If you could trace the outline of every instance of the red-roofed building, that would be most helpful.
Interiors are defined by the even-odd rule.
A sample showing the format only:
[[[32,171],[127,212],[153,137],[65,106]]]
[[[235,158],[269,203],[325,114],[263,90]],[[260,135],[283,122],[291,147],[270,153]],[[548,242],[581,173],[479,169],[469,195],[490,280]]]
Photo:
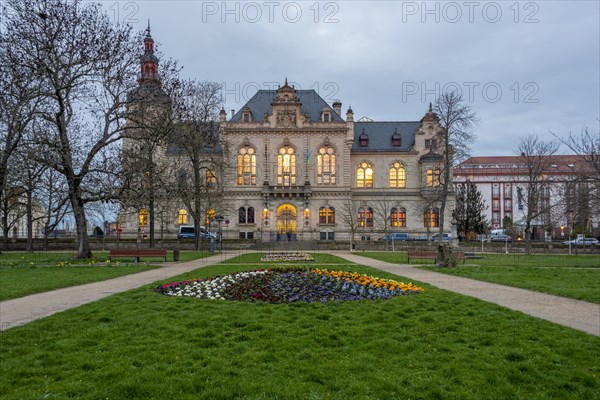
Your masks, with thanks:
[[[543,176],[545,184],[541,186],[538,204],[540,215],[532,222],[534,239],[554,238],[559,239],[568,235],[571,231],[583,233],[587,236],[600,237],[600,211],[590,206],[590,185],[584,177],[588,177],[589,167],[584,157],[576,155],[549,155],[545,163],[546,167]],[[489,157],[471,157],[454,169],[454,182],[457,186],[469,181],[476,184],[487,205],[486,216],[491,223],[491,229],[503,228],[504,219],[509,217],[517,231],[522,234],[523,224],[527,211],[527,204],[524,197],[528,183],[527,170],[523,157],[518,156],[493,156]]]

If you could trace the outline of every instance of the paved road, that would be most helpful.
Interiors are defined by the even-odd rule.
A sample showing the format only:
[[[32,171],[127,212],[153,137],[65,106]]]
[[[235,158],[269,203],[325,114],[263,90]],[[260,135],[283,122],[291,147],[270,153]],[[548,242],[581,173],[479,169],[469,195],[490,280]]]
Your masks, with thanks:
[[[522,289],[434,272],[417,268],[407,264],[393,264],[357,255],[348,252],[344,253],[336,253],[336,255],[355,263],[369,266],[414,280],[430,284],[436,287],[476,298],[493,303],[565,326],[600,336],[600,304],[596,304]]]
[[[0,302],[0,331],[25,324],[31,321],[38,319],[118,293],[133,289],[161,280],[191,271],[198,268],[216,264],[238,255],[238,253],[224,253],[203,259],[178,263],[169,263],[160,268],[98,282],[65,288]]]
[[[366,265],[414,280],[430,284],[439,288],[474,297],[559,324],[595,335],[600,337],[600,305],[491,283],[424,270],[405,264],[393,264],[345,252],[336,253],[336,255],[355,263]],[[112,295],[129,290],[206,266],[215,264],[236,256],[238,253],[225,253],[205,259],[174,264],[170,263],[160,268],[104,281],[71,287],[0,302],[0,330],[4,330]]]

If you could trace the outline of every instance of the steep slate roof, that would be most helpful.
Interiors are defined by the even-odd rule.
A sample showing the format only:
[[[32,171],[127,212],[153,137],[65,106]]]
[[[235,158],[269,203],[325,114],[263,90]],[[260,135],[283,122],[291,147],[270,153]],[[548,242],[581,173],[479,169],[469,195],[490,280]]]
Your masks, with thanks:
[[[415,135],[416,130],[421,126],[421,122],[417,121],[395,121],[390,122],[354,122],[354,141],[351,152],[372,152],[395,151],[408,151],[414,143]],[[401,146],[392,146],[392,136],[396,129],[401,138]],[[359,138],[363,131],[368,135],[368,146],[364,147],[360,146],[359,142]]]
[[[320,121],[320,117],[324,107],[330,110],[333,122],[344,122],[344,120],[319,96],[315,90],[296,90],[296,94],[301,104],[301,114],[308,113],[311,121]],[[253,121],[263,121],[265,113],[271,114],[272,110],[271,104],[277,92],[276,90],[260,90],[229,120],[232,122],[237,122],[241,121],[243,108],[247,106],[251,110]]]

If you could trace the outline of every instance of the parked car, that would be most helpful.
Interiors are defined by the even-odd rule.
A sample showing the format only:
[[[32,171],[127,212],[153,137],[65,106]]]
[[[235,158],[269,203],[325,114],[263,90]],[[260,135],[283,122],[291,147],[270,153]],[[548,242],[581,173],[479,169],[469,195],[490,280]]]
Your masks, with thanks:
[[[596,246],[600,243],[597,239],[593,238],[579,238],[572,240],[563,242],[563,244],[567,245],[572,244],[570,245],[581,246]]]
[[[184,226],[179,226],[178,239],[194,239],[196,235],[195,234],[195,230],[194,226]],[[216,238],[216,234],[211,232],[207,232],[205,227],[201,225],[200,230],[200,239],[205,239]]]
[[[443,233],[443,237],[442,240],[445,241],[449,241],[451,238],[451,234],[449,233]],[[437,241],[439,236],[439,233],[434,233],[430,238],[431,241]]]
[[[395,232],[397,233],[392,233],[381,237],[377,240],[381,240],[385,241],[388,240],[401,241],[405,241],[410,240],[410,236],[409,233],[405,233]]]
[[[512,237],[508,235],[504,234],[495,234],[497,235],[492,235],[489,240],[491,242],[512,242]]]
[[[428,241],[429,239],[428,237],[423,235],[418,235],[420,236],[415,236],[410,239],[413,241]]]

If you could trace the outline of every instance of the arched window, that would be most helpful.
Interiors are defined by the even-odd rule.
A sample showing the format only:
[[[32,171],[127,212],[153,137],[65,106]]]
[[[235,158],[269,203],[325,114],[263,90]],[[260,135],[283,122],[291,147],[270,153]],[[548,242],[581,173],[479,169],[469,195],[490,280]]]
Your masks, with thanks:
[[[358,166],[356,175],[357,177],[357,188],[373,188],[373,168],[368,162],[363,162]]]
[[[424,212],[424,227],[439,227],[439,209],[437,208],[432,208],[434,209],[429,209]]]
[[[319,224],[335,224],[335,211],[334,207],[321,207],[319,210]]]
[[[139,224],[140,226],[144,226],[148,225],[149,212],[148,209],[144,208],[143,208],[141,209],[140,209],[138,218],[139,220]]]
[[[373,227],[373,209],[369,207],[365,208],[362,207],[358,209],[358,218],[359,226],[362,227]]]
[[[178,212],[177,224],[182,225],[187,224],[187,211],[184,209],[179,209]]]
[[[238,223],[241,224],[245,224],[246,222],[246,210],[244,207],[240,207],[238,211]]]
[[[406,227],[406,212],[405,208],[392,208],[390,213],[391,225],[393,227]]]
[[[435,187],[440,186],[440,177],[441,173],[440,169],[433,169],[429,168],[431,169],[427,169],[427,177],[426,186],[429,187]]]
[[[254,224],[255,220],[255,209],[252,207],[248,207],[247,212],[247,223],[250,224]]]
[[[255,150],[250,147],[244,147],[239,150],[237,158],[237,184],[246,186],[249,185],[256,185],[256,157]]]
[[[277,161],[277,166],[278,170],[277,177],[277,181],[278,185],[283,186],[290,186],[296,184],[296,157],[295,152],[293,148],[289,146],[286,146],[279,149]]]
[[[391,188],[404,188],[406,185],[406,171],[403,165],[399,162],[395,162],[390,166],[389,177],[389,183]]]
[[[336,156],[333,148],[329,146],[324,146],[319,149],[317,157],[317,185],[336,185]]]

